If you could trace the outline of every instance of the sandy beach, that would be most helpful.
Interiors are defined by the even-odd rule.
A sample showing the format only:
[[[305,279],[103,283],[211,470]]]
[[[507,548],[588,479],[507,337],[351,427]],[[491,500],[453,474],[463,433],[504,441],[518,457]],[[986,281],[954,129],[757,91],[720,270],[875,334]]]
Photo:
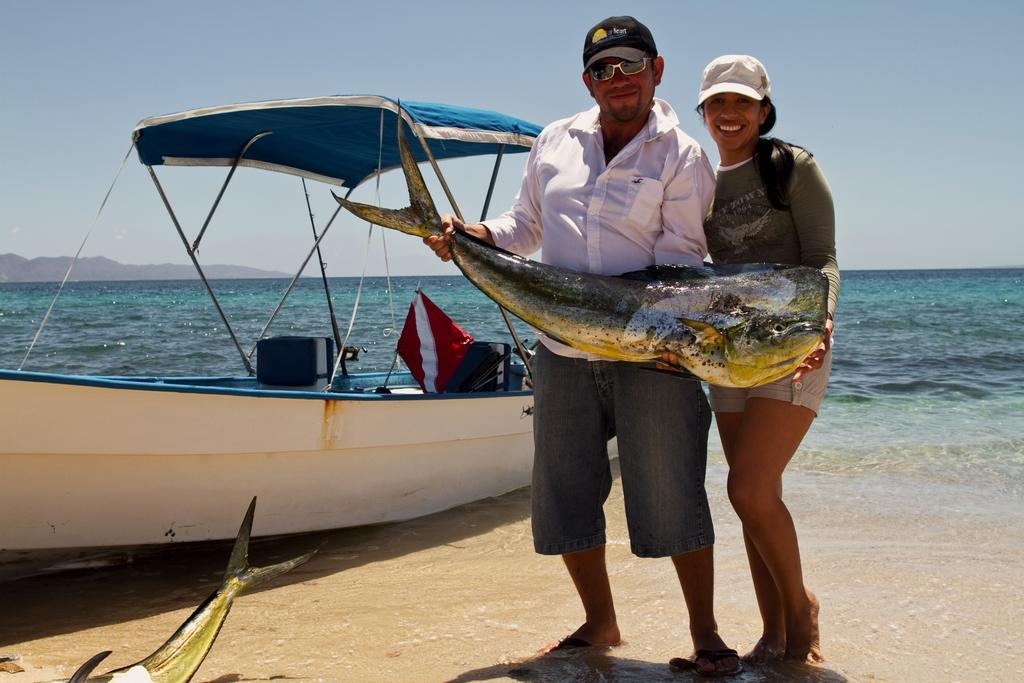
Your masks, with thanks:
[[[668,670],[668,659],[689,653],[685,612],[670,561],[634,558],[629,552],[618,479],[605,510],[609,521],[609,561],[624,644],[615,648],[537,658],[536,650],[575,629],[582,613],[559,560],[533,554],[530,538],[528,489],[405,523],[254,542],[250,560],[267,565],[324,543],[319,558],[238,601],[195,681],[216,682],[280,679],[308,681],[677,681],[697,678]],[[786,475],[786,495],[800,531],[807,582],[820,596],[824,666],[748,666],[739,681],[1019,681],[1024,668],[1020,651],[1024,552],[1024,509],[1019,500],[968,487],[884,475],[795,473]],[[102,649],[114,651],[99,671],[137,661],[161,644],[219,582],[230,546],[218,544],[197,549],[180,546],[137,558],[131,565],[82,570],[0,583],[0,656],[13,656],[21,673],[0,673],[0,683],[26,683],[70,676],[77,666]],[[737,521],[724,494],[725,466],[719,462],[709,466],[708,481],[716,523],[717,607],[721,633],[740,650],[750,648],[760,631]]]

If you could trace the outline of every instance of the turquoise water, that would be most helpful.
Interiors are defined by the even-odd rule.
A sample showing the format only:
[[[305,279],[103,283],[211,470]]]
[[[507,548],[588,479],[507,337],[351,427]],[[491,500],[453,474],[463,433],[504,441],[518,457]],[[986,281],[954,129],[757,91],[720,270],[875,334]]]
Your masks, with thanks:
[[[1017,495],[1024,490],[1024,269],[845,272],[837,321],[833,376],[826,402],[794,466],[822,473],[891,472],[968,486],[983,486]],[[199,281],[68,283],[24,369],[79,374],[207,375],[244,374],[240,358]],[[460,276],[392,278],[395,326],[400,328],[417,285],[478,340],[506,340],[507,332],[494,304]],[[17,368],[56,289],[55,283],[0,283],[0,368]],[[358,317],[348,343],[367,348],[353,369],[369,370],[390,368],[396,339],[385,278],[369,278],[363,286]],[[213,285],[244,349],[248,351],[288,282],[284,280],[217,280]],[[269,333],[331,336],[320,280],[306,279],[295,289]],[[358,279],[333,278],[330,285],[343,336],[349,323]],[[532,341],[536,336],[520,323],[519,333]]]

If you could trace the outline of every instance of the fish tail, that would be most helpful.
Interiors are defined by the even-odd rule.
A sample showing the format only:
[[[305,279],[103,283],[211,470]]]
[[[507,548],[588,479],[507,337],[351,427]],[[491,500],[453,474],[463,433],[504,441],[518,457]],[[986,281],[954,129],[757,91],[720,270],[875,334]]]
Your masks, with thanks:
[[[248,553],[256,501],[255,496],[251,502],[238,532],[222,584],[201,603],[190,616],[163,645],[147,657],[133,665],[108,672],[105,676],[127,673],[136,666],[144,668],[154,680],[189,681],[206,656],[216,638],[231,607],[234,597],[245,590],[282,574],[306,562],[315,555],[318,549],[299,557],[272,566],[253,568],[248,565]]]
[[[403,127],[402,109],[397,117],[397,139],[402,168],[406,179],[410,200],[410,206],[399,210],[387,209],[349,201],[334,194],[336,201],[342,206],[357,216],[371,223],[421,237],[441,233],[440,218],[415,159],[406,142]]]
[[[235,579],[240,583],[239,592],[246,590],[275,578],[307,562],[319,552],[319,548],[303,555],[280,563],[264,567],[250,567],[248,563],[248,550],[256,502],[256,496],[251,502],[239,530],[232,552],[224,578],[225,584]]]
[[[298,557],[276,564],[264,567],[251,567],[247,569],[239,576],[239,580],[242,585],[240,591],[244,591],[277,577],[309,561],[319,552],[319,547],[310,552]]]

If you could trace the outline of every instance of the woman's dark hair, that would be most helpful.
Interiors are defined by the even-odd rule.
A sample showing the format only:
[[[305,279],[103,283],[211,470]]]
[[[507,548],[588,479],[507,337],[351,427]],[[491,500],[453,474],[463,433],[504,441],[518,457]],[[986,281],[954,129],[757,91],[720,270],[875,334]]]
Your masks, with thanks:
[[[776,108],[768,96],[760,102],[770,107],[766,119],[759,127],[759,137],[754,155],[756,166],[770,204],[777,210],[789,210],[789,200],[787,188],[794,166],[794,153],[790,144],[780,139],[772,137],[765,137],[773,128],[777,119]],[[704,119],[704,104],[697,106],[697,113]]]
[[[770,98],[765,97],[761,103],[770,107],[767,117],[759,127],[759,138],[755,151],[754,157],[758,172],[765,189],[768,200],[776,210],[785,210],[789,209],[788,185],[794,166],[794,154],[790,144],[780,139],[772,137],[765,137],[773,128],[777,120],[776,109]]]

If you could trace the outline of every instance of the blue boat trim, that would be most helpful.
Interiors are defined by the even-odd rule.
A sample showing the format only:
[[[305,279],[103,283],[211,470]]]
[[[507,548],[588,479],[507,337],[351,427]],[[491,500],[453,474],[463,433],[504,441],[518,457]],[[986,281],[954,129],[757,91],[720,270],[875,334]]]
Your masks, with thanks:
[[[218,386],[218,384],[259,384],[254,378],[205,376],[187,377],[112,377],[73,375],[0,369],[0,380],[22,381],[127,390],[239,396],[254,398],[280,398],[335,401],[340,400],[371,401],[383,400],[396,401],[411,401],[491,398],[499,396],[532,396],[532,390],[431,394],[380,394],[358,391],[343,391],[325,392],[300,389],[292,390],[279,388],[269,389],[258,386],[247,388],[235,386]],[[379,377],[382,385],[387,372],[350,374],[349,378],[370,379]],[[380,385],[368,382],[367,387]]]

